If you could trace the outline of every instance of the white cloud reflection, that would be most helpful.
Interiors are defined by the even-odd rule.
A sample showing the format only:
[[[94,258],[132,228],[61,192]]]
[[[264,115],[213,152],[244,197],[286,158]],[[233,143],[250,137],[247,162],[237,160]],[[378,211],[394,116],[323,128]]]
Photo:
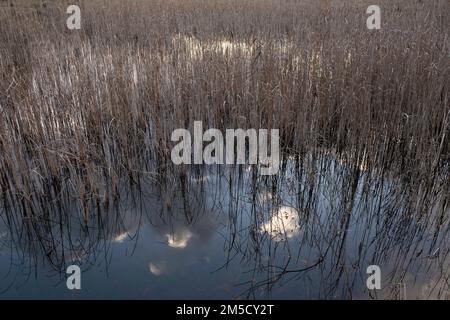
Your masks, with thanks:
[[[173,248],[176,248],[181,249],[186,248],[190,239],[192,238],[193,234],[190,230],[186,229],[185,229],[178,231],[171,234],[166,234],[167,240],[168,245]]]
[[[295,236],[299,234],[300,230],[299,223],[299,215],[298,210],[292,207],[284,206],[280,206],[277,211],[272,214],[268,221],[261,225],[259,232],[262,233],[267,233],[276,241],[284,241]]]
[[[129,233],[127,232],[123,232],[125,233],[122,233],[114,237],[112,241],[116,243],[121,243],[125,241],[129,235]]]
[[[150,262],[149,265],[149,270],[152,274],[156,276],[160,276],[166,273],[167,273],[167,263],[164,261],[160,262]]]

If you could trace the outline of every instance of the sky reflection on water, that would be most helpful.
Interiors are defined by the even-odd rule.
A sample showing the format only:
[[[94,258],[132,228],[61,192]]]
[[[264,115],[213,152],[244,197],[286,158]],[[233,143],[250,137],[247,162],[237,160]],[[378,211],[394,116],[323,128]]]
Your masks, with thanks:
[[[432,200],[407,190],[392,178],[383,178],[357,168],[349,169],[331,157],[324,156],[314,170],[299,171],[294,161],[287,162],[282,175],[276,179],[256,177],[252,170],[217,171],[214,167],[198,176],[192,175],[184,188],[176,184],[166,188],[148,186],[135,195],[125,195],[117,207],[106,210],[100,217],[92,216],[86,228],[80,228],[77,214],[61,216],[46,227],[37,227],[32,222],[4,214],[0,224],[0,299],[35,298],[189,299],[265,298],[284,299],[351,298],[356,299],[449,298],[449,237],[448,208],[443,207],[438,193]],[[80,264],[82,271],[82,291],[70,291],[66,288],[65,267],[71,264]],[[372,264],[381,265],[383,290],[375,292],[366,289],[366,268]],[[421,210],[428,215],[419,215],[413,210]],[[61,234],[60,225],[69,226]]]

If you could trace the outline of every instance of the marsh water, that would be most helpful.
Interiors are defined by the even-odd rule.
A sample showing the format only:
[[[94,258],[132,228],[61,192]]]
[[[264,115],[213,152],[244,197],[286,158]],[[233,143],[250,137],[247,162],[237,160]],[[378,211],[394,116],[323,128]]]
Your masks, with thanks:
[[[177,181],[156,182],[150,179],[137,185],[123,184],[120,198],[107,203],[92,203],[86,213],[74,199],[41,205],[49,210],[38,217],[26,215],[19,203],[3,206],[0,223],[0,298],[79,299],[89,298],[136,299],[227,299],[261,298],[284,299],[449,299],[450,251],[448,196],[445,185],[426,188],[375,170],[367,171],[363,164],[350,166],[330,153],[319,156],[307,155],[302,160],[284,159],[281,174],[274,176],[259,176],[257,167],[203,167],[199,170],[191,170]],[[68,290],[66,284],[66,267],[76,264],[81,268],[81,290]],[[381,270],[381,290],[368,290],[366,283],[369,265],[378,265]]]

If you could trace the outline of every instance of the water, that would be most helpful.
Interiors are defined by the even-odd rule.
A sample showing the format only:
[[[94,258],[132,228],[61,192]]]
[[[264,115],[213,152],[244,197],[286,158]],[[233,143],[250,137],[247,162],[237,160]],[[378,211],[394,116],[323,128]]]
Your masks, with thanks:
[[[74,199],[67,199],[59,204],[60,210],[50,210],[34,218],[24,218],[19,205],[2,209],[0,224],[0,298],[79,299],[85,298],[140,299],[236,299],[251,298],[294,299],[423,299],[450,298],[449,211],[443,199],[447,196],[436,186],[430,192],[375,170],[369,171],[362,166],[351,166],[327,153],[319,157],[307,156],[301,161],[285,160],[282,174],[275,177],[260,177],[254,167],[211,167],[189,172],[178,181],[169,179],[162,183],[142,183],[139,188],[124,184],[121,199],[114,204],[92,203],[87,217]],[[65,269],[73,263],[82,268],[82,290],[67,290]],[[366,289],[367,269],[368,265],[379,265],[382,272],[382,289],[374,291]]]

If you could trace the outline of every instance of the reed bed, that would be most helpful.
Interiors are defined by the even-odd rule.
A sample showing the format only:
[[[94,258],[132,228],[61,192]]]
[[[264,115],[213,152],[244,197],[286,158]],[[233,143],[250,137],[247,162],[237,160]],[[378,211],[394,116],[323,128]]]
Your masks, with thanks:
[[[173,184],[185,185],[192,168],[174,166],[170,158],[172,130],[192,127],[194,121],[203,121],[204,126],[224,130],[230,128],[279,128],[284,159],[294,159],[301,168],[310,157],[317,159],[330,154],[351,170],[354,180],[363,172],[392,177],[412,187],[412,194],[442,193],[442,212],[446,212],[449,201],[450,122],[449,1],[381,1],[383,28],[377,31],[366,29],[368,1],[272,1],[268,0],[222,1],[179,0],[79,1],[82,12],[82,30],[70,31],[65,26],[67,4],[63,1],[25,1],[0,2],[0,189],[4,212],[19,211],[22,217],[33,221],[35,229],[75,200],[75,211],[85,222],[102,208],[119,201],[122,187],[137,188],[144,181],[169,188]],[[195,165],[196,175],[203,169]],[[279,177],[271,177],[276,185]],[[420,209],[413,214],[424,214]]]

